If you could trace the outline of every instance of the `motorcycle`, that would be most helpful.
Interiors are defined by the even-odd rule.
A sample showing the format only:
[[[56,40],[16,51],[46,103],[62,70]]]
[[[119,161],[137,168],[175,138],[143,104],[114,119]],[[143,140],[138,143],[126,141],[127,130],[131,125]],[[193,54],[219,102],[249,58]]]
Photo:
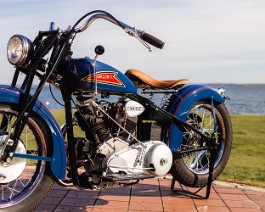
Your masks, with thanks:
[[[150,44],[162,50],[165,43],[152,35],[123,23],[105,11],[97,10],[84,15],[72,26],[63,31],[52,22],[48,31],[40,31],[33,42],[23,35],[15,35],[10,38],[7,47],[8,61],[16,67],[11,86],[0,85],[0,181],[1,189],[0,210],[5,211],[15,211],[32,210],[37,207],[47,194],[55,182],[63,186],[75,186],[82,189],[99,189],[132,185],[149,178],[160,177],[170,174],[183,185],[194,187],[205,186],[211,173],[213,181],[221,174],[229,158],[232,142],[232,127],[229,114],[224,104],[226,97],[224,89],[214,89],[206,85],[189,84],[187,79],[171,80],[157,80],[138,70],[132,68],[124,73],[96,59],[104,53],[104,47],[99,45],[95,49],[95,58],[73,58],[71,48],[76,35],[84,31],[97,19],[104,19],[120,27],[130,36],[136,38],[151,52]],[[37,98],[46,83],[59,89],[63,99],[65,111],[65,123],[60,128],[50,112]],[[213,171],[209,172],[210,147],[215,147]],[[152,100],[153,95],[161,97],[160,106]],[[36,90],[32,89],[33,82],[36,78],[40,79]],[[22,82],[19,86],[18,81],[22,76]]]

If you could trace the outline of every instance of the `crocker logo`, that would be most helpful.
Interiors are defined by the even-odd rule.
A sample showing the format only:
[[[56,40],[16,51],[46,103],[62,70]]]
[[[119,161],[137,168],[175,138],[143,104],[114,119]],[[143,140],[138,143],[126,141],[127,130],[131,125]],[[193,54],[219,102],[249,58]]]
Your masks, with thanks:
[[[103,71],[101,72],[97,72],[96,76],[97,82],[97,83],[108,84],[112,85],[123,86],[123,84],[117,76],[118,73],[116,72],[111,72]],[[82,79],[82,81],[89,82],[93,82],[94,80],[94,76],[95,75],[91,74]]]
[[[144,111],[144,108],[142,107],[138,107],[134,106],[136,107],[130,106],[129,106],[125,108],[127,109],[125,110],[130,111]]]

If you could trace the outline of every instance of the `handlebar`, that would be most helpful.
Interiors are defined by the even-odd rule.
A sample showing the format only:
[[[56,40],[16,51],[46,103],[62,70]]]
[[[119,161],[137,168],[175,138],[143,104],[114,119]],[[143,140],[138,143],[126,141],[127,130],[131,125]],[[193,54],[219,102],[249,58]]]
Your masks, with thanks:
[[[79,33],[85,31],[92,23],[93,22],[97,19],[104,19],[123,28],[123,29],[125,28],[121,25],[120,24],[118,20],[114,19],[114,17],[110,17],[107,13],[100,12],[90,17],[83,26],[79,27],[81,28],[74,29],[74,32]],[[77,24],[74,24],[76,25],[72,28],[74,28]],[[80,22],[79,20],[78,22]]]
[[[141,39],[154,46],[161,49],[164,47],[165,44],[166,43],[157,38],[152,35],[149,34],[145,32],[143,32],[140,36]]]
[[[120,27],[128,34],[138,39],[145,46],[151,51],[151,48],[145,43],[148,43],[156,47],[161,49],[164,47],[165,43],[159,39],[154,36],[143,31],[139,30],[134,27],[132,27],[120,21],[115,18],[110,14],[104,11],[98,10],[89,13],[84,16],[80,19],[78,21],[73,27],[72,30],[74,33],[78,33],[82,32],[88,28],[96,19],[104,19]],[[85,18],[90,15],[93,15],[89,18],[88,18],[84,25],[79,28],[75,27]]]

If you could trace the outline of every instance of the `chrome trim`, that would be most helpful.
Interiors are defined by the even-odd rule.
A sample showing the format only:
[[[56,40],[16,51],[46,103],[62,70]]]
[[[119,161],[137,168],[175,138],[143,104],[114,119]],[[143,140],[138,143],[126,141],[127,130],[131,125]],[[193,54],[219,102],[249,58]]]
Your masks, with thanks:
[[[98,13],[94,15],[89,18],[84,25],[79,28],[78,28],[74,31],[78,33],[81,32],[83,32],[85,30],[97,19],[104,19],[114,24],[118,25],[118,23],[108,16],[106,14],[102,13]],[[120,23],[123,25],[121,22]]]
[[[8,59],[9,62],[14,65],[23,65],[27,60],[31,50],[33,48],[32,43],[28,38],[22,35],[13,35],[10,39],[8,43],[7,49]],[[10,60],[9,53],[9,45],[11,44],[11,40],[14,38],[18,38],[21,42],[22,48],[22,52],[17,62],[13,62]]]
[[[222,87],[215,89],[217,93],[218,92],[224,99],[229,100],[230,100],[230,97],[228,96],[226,96],[226,92],[224,88]]]
[[[142,40],[140,36],[145,33],[144,32],[144,31],[136,29],[136,27],[132,27],[116,19],[114,19],[106,14],[101,12],[99,12],[94,15],[93,15],[89,18],[87,20],[85,24],[79,28],[77,28],[73,31],[76,33],[79,33],[84,31],[85,30],[97,19],[104,19],[120,27],[129,35],[139,40],[148,50],[150,53],[152,50],[152,49],[146,42]]]

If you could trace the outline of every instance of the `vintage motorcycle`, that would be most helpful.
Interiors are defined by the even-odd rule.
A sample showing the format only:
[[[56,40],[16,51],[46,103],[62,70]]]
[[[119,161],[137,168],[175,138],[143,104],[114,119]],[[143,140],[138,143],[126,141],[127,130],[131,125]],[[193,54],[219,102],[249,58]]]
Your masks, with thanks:
[[[206,186],[209,174],[210,147],[214,147],[215,151],[212,179],[216,179],[222,172],[229,158],[232,142],[232,127],[229,115],[224,104],[226,98],[224,89],[214,89],[205,85],[189,84],[187,79],[159,81],[138,70],[130,69],[124,74],[118,70],[97,60],[98,56],[104,53],[102,45],[95,48],[96,55],[94,59],[89,58],[73,59],[71,47],[77,34],[86,30],[95,19],[104,19],[118,26],[131,36],[136,38],[151,51],[149,44],[162,49],[165,43],[145,32],[121,22],[105,11],[97,10],[88,13],[78,20],[73,27],[63,30],[56,28],[52,21],[49,31],[40,31],[33,42],[23,35],[15,35],[10,38],[7,48],[8,61],[16,67],[11,86],[0,85],[0,184],[0,211],[15,211],[32,210],[38,206],[56,181],[63,186],[74,186],[84,189],[101,189],[111,187],[132,185],[144,179],[164,176],[170,174],[182,184],[193,187]],[[60,128],[48,109],[37,99],[46,82],[59,89],[63,97],[66,123]],[[151,99],[154,95],[162,96],[160,106]],[[37,89],[32,91],[34,78],[40,79]],[[22,83],[18,86],[18,79],[22,76]]]

